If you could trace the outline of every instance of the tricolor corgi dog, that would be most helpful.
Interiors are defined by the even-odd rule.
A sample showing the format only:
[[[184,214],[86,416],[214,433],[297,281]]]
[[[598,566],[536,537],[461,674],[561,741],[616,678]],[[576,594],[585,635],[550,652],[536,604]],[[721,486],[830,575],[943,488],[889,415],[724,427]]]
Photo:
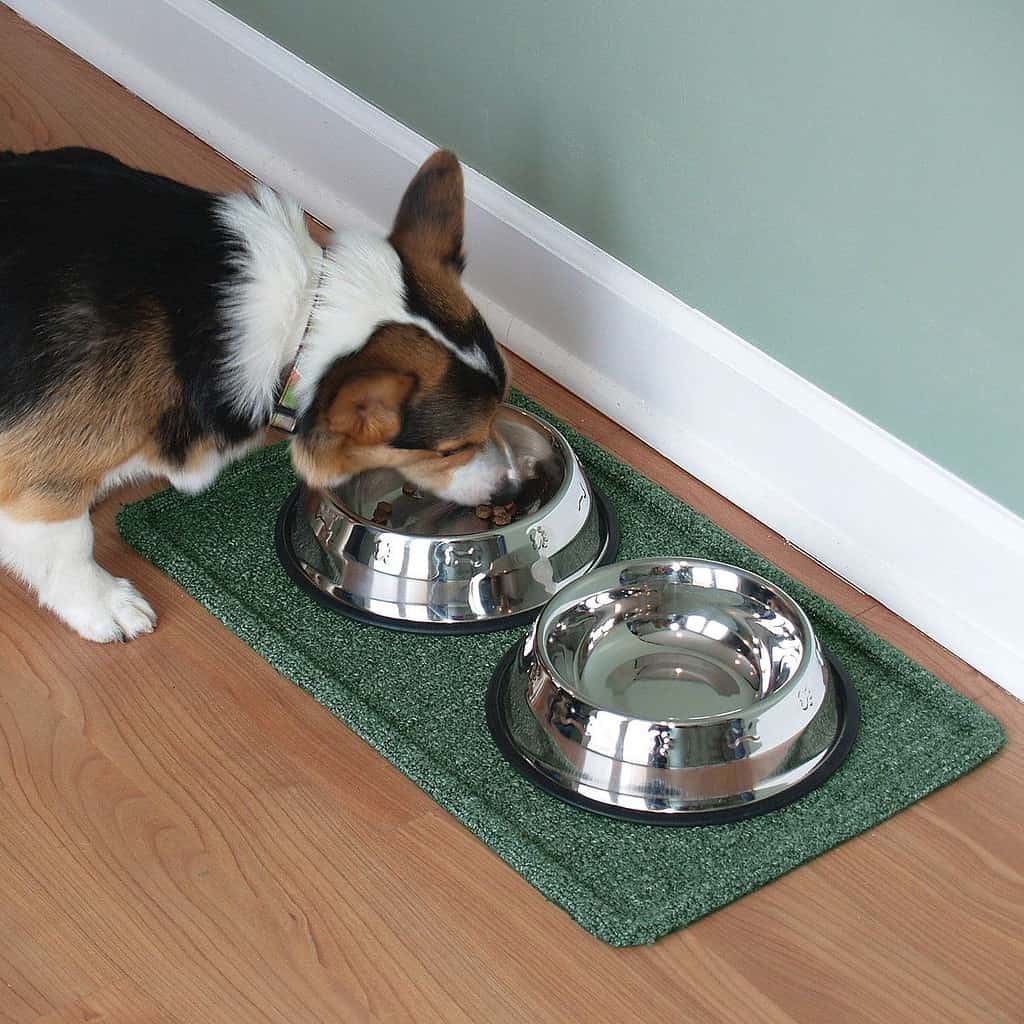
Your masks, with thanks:
[[[200,492],[229,463],[257,444],[275,416],[292,428],[292,461],[299,476],[312,486],[331,486],[365,469],[391,467],[440,496],[468,504],[486,501],[501,486],[499,464],[488,452],[492,421],[508,387],[506,369],[492,334],[462,287],[464,199],[461,167],[452,153],[438,150],[418,170],[402,199],[389,237],[339,231],[324,250],[308,235],[300,206],[261,186],[251,194],[212,194],[125,165],[106,154],[78,148],[0,156],[0,562],[35,590],[38,600],[83,637],[98,642],[131,639],[154,629],[155,612],[128,580],[115,578],[94,562],[90,507],[119,483],[156,474],[184,492]]]

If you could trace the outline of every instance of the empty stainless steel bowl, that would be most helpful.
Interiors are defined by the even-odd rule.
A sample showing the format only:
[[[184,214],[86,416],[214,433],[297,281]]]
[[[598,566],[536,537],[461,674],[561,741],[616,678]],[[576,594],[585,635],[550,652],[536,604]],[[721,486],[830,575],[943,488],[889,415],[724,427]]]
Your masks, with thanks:
[[[840,665],[823,651],[805,614],[781,589],[757,575],[717,562],[678,558],[621,562],[592,572],[561,591],[546,606],[527,637],[509,651],[495,673],[488,694],[488,724],[504,755],[530,779],[561,799],[610,815],[660,824],[722,823],[781,807],[823,782],[846,757],[858,728],[857,697]]]
[[[503,405],[495,425],[495,438],[508,464],[508,488],[504,500],[515,500],[520,514],[514,522],[497,527],[476,517],[475,510],[423,493],[406,494],[400,474],[386,469],[361,474],[335,490],[296,489],[286,503],[278,519],[277,544],[282,564],[295,581],[325,605],[364,622],[402,630],[456,634],[507,628],[528,622],[558,590],[616,555],[618,535],[614,513],[590,484],[568,443],[557,430],[530,414]],[[388,526],[373,523],[374,510],[382,500],[391,506]]]

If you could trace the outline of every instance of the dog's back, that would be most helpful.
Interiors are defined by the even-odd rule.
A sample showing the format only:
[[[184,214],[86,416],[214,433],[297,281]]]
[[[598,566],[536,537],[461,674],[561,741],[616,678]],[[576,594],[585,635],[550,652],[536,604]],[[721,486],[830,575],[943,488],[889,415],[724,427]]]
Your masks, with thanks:
[[[3,153],[0,166],[0,357],[6,370],[0,378],[0,431],[58,393],[69,380],[102,368],[104,379],[114,392],[121,378],[117,369],[133,359],[138,347],[138,331],[127,329],[141,324],[162,330],[176,357],[193,359],[209,347],[209,336],[217,330],[217,288],[226,274],[228,241],[211,214],[214,196],[161,177],[132,169],[105,154],[74,148],[22,155]],[[105,393],[97,380],[96,399]]]

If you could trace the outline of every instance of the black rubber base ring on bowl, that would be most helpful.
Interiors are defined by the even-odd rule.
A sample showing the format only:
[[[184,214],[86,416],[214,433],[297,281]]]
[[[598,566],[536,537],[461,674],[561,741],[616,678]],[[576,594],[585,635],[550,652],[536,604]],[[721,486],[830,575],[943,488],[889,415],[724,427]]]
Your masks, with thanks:
[[[765,798],[729,808],[687,812],[659,812],[614,807],[564,789],[532,765],[514,745],[500,712],[501,689],[507,673],[521,646],[521,642],[514,645],[502,658],[492,676],[486,695],[486,721],[494,741],[509,764],[528,780],[546,793],[574,806],[611,818],[665,827],[684,827],[728,824],[775,811],[794,802],[823,784],[845,761],[857,737],[860,723],[860,709],[858,696],[843,665],[822,645],[822,650],[836,687],[839,728],[828,754],[810,774],[788,789]]]
[[[277,519],[275,534],[276,551],[282,566],[291,580],[321,606],[364,624],[400,632],[431,635],[462,636],[507,630],[531,624],[539,615],[541,607],[501,618],[476,622],[443,623],[439,622],[408,622],[372,613],[349,605],[324,593],[313,584],[301,569],[291,542],[291,525],[294,512],[299,506],[303,488],[300,484],[290,494],[283,505]],[[605,544],[601,555],[592,568],[599,568],[614,562],[620,544],[620,534],[617,514],[602,492],[591,484],[601,528],[605,536]]]

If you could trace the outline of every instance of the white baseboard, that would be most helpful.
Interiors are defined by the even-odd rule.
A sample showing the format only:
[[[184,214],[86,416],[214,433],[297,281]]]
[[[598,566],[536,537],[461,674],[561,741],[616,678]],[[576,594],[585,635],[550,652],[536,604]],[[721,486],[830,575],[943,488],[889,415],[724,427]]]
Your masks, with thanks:
[[[1024,661],[1014,648],[1019,625],[1010,581],[1024,579],[1024,521],[752,346],[480,174],[467,169],[469,282],[498,339],[652,446],[1023,699]],[[329,224],[386,225],[415,166],[432,149],[432,144],[206,0],[7,0],[13,9],[255,175],[296,196],[315,216]]]

